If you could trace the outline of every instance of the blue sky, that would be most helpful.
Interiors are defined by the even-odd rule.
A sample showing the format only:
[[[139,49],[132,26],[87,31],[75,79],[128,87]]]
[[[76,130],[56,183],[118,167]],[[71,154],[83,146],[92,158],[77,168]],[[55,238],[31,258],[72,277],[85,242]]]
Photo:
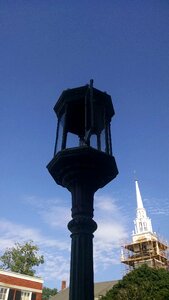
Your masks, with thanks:
[[[1,138],[0,157],[0,201],[1,205],[0,216],[0,254],[7,247],[12,246],[15,241],[22,242],[31,239],[38,244],[45,257],[45,264],[36,271],[44,278],[46,286],[60,288],[62,279],[68,280],[69,274],[70,240],[67,224],[70,219],[71,197],[68,191],[56,185],[46,168],[53,154],[56,124],[56,119],[53,108],[62,90],[86,84],[93,78],[95,87],[108,93],[112,96],[116,114],[112,121],[113,152],[119,169],[118,177],[95,195],[95,220],[98,224],[98,229],[95,234],[94,245],[95,273],[95,281],[114,280],[122,277],[124,267],[120,263],[120,245],[130,239],[135,215],[136,203],[134,181],[134,170],[137,175],[143,200],[154,229],[164,238],[169,240],[168,224],[169,208],[169,77],[169,1],[143,0],[133,1],[127,0],[85,1],[47,0],[33,0],[4,1],[0,0],[0,134]]]

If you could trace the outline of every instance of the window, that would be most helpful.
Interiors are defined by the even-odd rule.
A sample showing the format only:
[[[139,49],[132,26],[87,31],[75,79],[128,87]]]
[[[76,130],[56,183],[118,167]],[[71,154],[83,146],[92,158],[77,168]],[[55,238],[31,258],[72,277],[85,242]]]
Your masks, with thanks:
[[[15,295],[15,300],[20,300],[21,298],[21,291],[20,290],[16,290]]]
[[[1,287],[0,285],[0,300],[6,300],[8,296],[9,289],[7,288]]]
[[[30,300],[31,298],[30,299],[31,293],[26,291],[21,291],[21,300]]]
[[[142,232],[143,231],[142,222],[139,222],[140,231]]]
[[[14,300],[14,296],[15,290],[13,289],[9,289],[8,300]]]
[[[32,293],[31,300],[36,300],[36,293]]]

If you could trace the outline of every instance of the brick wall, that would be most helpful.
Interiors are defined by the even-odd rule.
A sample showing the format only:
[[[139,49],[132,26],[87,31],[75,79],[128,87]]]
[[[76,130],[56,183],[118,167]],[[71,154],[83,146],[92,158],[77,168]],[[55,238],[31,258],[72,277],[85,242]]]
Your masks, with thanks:
[[[29,280],[22,278],[18,278],[11,276],[4,275],[0,274],[0,282],[11,285],[14,285],[24,287],[35,289],[42,290],[42,283]]]
[[[33,300],[41,300],[42,298],[42,288],[43,280],[40,278],[21,274],[8,271],[0,270],[0,286],[8,289],[9,292],[7,300],[20,300],[21,295],[21,291],[24,291],[31,292],[32,297],[30,298]]]

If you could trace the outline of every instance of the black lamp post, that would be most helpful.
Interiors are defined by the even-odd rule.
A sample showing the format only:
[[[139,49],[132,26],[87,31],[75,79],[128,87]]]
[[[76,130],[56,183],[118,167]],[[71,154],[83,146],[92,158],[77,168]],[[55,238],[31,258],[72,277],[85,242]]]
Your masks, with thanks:
[[[72,195],[72,219],[68,224],[68,228],[71,232],[72,243],[71,248],[70,289],[69,300],[94,300],[93,261],[93,232],[97,229],[97,225],[93,218],[93,203],[94,193],[117,176],[118,172],[115,160],[112,154],[112,150],[110,126],[111,119],[114,115],[114,111],[110,95],[93,88],[93,80],[91,80],[89,85],[84,86],[63,91],[54,108],[54,110],[58,118],[58,122],[56,134],[56,140],[54,153],[54,157],[48,165],[47,168],[56,183],[68,189]]]

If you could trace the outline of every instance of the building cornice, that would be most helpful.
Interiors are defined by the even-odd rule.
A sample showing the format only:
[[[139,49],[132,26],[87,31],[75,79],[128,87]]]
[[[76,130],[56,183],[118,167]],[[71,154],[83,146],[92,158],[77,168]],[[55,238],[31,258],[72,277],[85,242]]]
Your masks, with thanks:
[[[0,275],[4,275],[17,278],[26,280],[40,283],[43,283],[43,279],[41,277],[37,277],[23,274],[18,273],[10,271],[8,271],[0,269]]]

